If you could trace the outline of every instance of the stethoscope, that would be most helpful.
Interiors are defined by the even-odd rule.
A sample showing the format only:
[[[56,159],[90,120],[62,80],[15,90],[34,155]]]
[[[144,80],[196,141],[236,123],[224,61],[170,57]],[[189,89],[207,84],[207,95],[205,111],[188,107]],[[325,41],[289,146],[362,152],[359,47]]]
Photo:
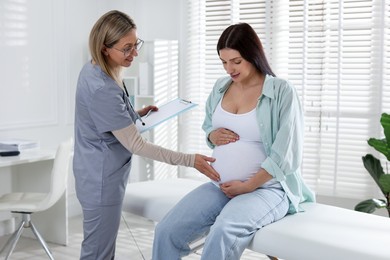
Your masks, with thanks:
[[[136,121],[137,119],[142,123],[143,127],[145,124],[142,119],[140,115],[139,115],[137,111],[136,112],[129,98],[129,95],[125,84],[123,80],[122,82],[123,86],[131,108],[135,114],[136,116]]]

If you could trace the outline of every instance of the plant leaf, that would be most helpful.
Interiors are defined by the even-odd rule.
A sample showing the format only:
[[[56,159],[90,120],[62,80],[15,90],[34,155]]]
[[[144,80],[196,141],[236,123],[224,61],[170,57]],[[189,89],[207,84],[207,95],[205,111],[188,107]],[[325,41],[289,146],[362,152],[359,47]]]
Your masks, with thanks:
[[[385,153],[383,153],[386,157],[389,162],[390,160],[390,115],[386,113],[382,113],[380,121],[384,131],[384,133],[386,140],[387,145],[387,149]]]
[[[370,154],[365,155],[367,156],[362,157],[363,162],[365,167],[372,177],[377,184],[379,186],[380,186],[379,181],[380,176],[384,174],[384,173],[383,169],[379,160],[372,155]]]
[[[369,213],[372,213],[377,209],[386,207],[386,203],[384,200],[380,199],[368,199],[357,204],[354,209],[357,211]]]
[[[374,148],[379,152],[385,155],[388,160],[389,153],[388,149],[389,150],[388,146],[387,141],[386,139],[381,139],[371,138],[368,140],[368,144]]]
[[[379,184],[382,191],[382,192],[386,193],[390,193],[390,174],[384,174],[380,176],[379,180]]]

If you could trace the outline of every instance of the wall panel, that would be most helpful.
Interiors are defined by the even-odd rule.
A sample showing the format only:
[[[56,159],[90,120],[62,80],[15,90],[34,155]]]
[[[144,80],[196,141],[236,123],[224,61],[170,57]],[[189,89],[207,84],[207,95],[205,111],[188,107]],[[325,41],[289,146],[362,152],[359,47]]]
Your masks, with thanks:
[[[55,29],[52,25],[53,17],[53,3],[49,0],[42,0],[40,5],[34,4],[34,1],[20,1],[4,0],[1,3],[0,14],[0,48],[2,53],[0,63],[2,74],[0,86],[0,130],[15,128],[21,128],[33,126],[51,125],[57,123],[57,90],[55,86],[56,73],[54,64],[55,60],[55,44],[53,40]]]

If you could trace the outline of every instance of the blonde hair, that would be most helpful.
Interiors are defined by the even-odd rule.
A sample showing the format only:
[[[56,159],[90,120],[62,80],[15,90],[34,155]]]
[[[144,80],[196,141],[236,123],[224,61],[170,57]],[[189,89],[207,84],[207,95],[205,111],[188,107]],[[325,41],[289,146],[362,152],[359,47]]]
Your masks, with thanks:
[[[132,30],[136,29],[136,25],[132,19],[126,14],[122,12],[116,10],[112,10],[100,17],[93,27],[90,33],[89,40],[89,47],[92,59],[96,64],[100,66],[102,70],[120,84],[120,76],[118,71],[114,71],[108,64],[107,57],[103,54],[102,50],[104,47],[111,48],[122,38]]]

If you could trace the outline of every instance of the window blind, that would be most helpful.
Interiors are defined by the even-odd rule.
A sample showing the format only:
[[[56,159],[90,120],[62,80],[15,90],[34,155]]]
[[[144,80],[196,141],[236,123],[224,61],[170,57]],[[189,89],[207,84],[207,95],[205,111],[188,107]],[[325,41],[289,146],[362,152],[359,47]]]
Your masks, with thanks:
[[[221,33],[228,25],[239,22],[249,22],[257,32],[262,42],[269,61],[277,76],[287,79],[297,88],[305,112],[305,138],[302,171],[304,179],[317,194],[324,195],[360,199],[378,195],[378,189],[364,168],[361,157],[368,153],[378,154],[366,144],[369,137],[383,137],[379,119],[382,112],[390,112],[389,53],[390,42],[389,35],[390,1],[374,0],[295,0],[265,1],[245,0],[217,1],[208,0],[196,1],[188,0],[188,38],[186,47],[189,51],[186,59],[183,88],[179,90],[200,104],[199,109],[191,115],[186,115],[182,119],[192,123],[180,125],[180,135],[183,142],[181,150],[211,154],[211,150],[205,145],[205,137],[201,127],[204,117],[204,104],[216,79],[226,74],[216,53],[216,43]],[[182,175],[194,177],[201,175],[192,169],[183,169]]]
[[[177,40],[154,40],[151,44],[149,56],[153,71],[154,100],[157,106],[168,102],[178,97],[178,77],[179,72],[178,67],[178,56],[179,49]],[[172,118],[166,123],[156,127],[153,132],[153,143],[161,146],[165,148],[171,149],[176,151],[178,146],[178,118]],[[157,161],[153,161],[153,179],[164,179],[174,177],[176,177],[178,173],[178,167]]]

